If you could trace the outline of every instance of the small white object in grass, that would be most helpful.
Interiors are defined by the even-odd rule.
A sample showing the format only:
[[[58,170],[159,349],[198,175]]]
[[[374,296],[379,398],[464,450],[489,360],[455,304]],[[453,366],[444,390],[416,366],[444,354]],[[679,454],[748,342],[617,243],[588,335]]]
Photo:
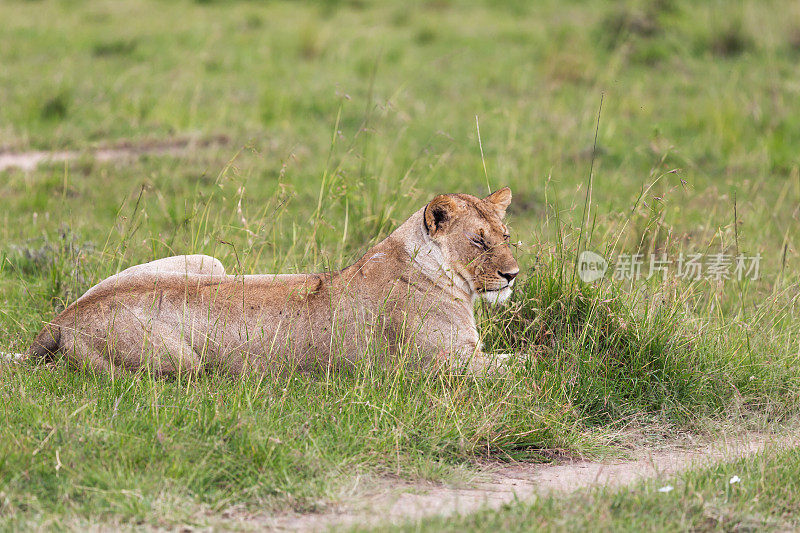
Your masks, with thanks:
[[[16,353],[0,352],[0,358],[1,358],[13,363],[18,363],[24,358],[24,354]]]
[[[670,485],[666,485],[658,489],[658,492],[663,493],[667,493],[671,492],[674,488],[674,487]]]
[[[738,483],[742,480],[741,479],[739,476],[735,475],[731,477],[729,481],[729,484],[733,484]]]
[[[749,381],[753,381],[755,378],[754,374],[753,376],[752,374],[749,378]]]

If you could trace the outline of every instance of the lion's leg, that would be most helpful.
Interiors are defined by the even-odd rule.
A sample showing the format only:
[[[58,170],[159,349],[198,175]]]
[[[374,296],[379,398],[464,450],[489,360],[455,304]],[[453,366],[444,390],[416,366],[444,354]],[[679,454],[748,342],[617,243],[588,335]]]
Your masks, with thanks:
[[[79,331],[74,328],[62,327],[60,350],[71,364],[79,368],[87,368],[97,373],[101,373],[115,375],[120,375],[122,369],[115,365],[112,357],[104,350],[97,348],[103,343],[98,343],[92,336]]]
[[[113,352],[116,360],[127,368],[144,368],[157,375],[194,374],[202,370],[203,364],[201,359],[192,347],[188,339],[183,336],[181,326],[171,328],[168,324],[158,323],[152,324],[141,324],[135,327],[127,327],[128,331],[114,339],[114,345],[109,347]]]
[[[477,352],[467,361],[467,371],[471,374],[479,376],[497,376],[509,374],[510,369],[508,363],[514,354],[490,354],[481,352]]]
[[[499,376],[506,375],[510,372],[509,363],[515,354],[499,354],[485,353],[471,344],[459,350],[449,351],[442,349],[427,352],[435,354],[432,362],[439,368],[448,368],[476,376]]]
[[[137,313],[124,310],[111,317],[105,317],[107,321],[104,325],[99,325],[101,319],[88,312],[83,317],[83,328],[78,323],[71,325],[61,325],[61,352],[78,367],[87,366],[96,371],[118,375],[125,371],[146,370],[155,375],[169,375],[177,373],[196,373],[202,369],[202,362],[182,333],[184,328],[179,325],[166,324],[156,319],[145,320]]]
[[[477,376],[494,376],[505,375],[509,373],[508,365],[514,354],[496,354],[484,352],[476,330],[465,329],[454,343],[455,348],[451,350],[444,350],[439,353],[446,364],[455,368],[459,368],[469,374]]]

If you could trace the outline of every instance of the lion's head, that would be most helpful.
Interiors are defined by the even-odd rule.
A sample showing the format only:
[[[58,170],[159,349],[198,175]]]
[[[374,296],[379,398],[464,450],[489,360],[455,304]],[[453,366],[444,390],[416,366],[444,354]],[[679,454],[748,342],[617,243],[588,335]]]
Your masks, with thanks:
[[[501,303],[511,295],[511,288],[520,268],[512,254],[508,229],[502,222],[512,197],[511,190],[505,187],[482,199],[466,194],[446,194],[435,196],[425,208],[423,215],[426,230],[434,243],[439,246],[447,266],[467,283],[473,294],[481,297],[492,303]]]

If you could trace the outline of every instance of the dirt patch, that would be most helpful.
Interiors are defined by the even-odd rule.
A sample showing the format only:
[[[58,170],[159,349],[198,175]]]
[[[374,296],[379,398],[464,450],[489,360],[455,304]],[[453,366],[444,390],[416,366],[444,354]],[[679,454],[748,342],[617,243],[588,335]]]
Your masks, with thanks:
[[[227,145],[231,141],[225,136],[220,135],[201,139],[181,138],[158,140],[146,140],[138,142],[122,141],[113,145],[86,150],[7,152],[0,151],[0,172],[14,167],[26,171],[34,170],[40,163],[56,163],[74,160],[83,157],[91,157],[100,162],[116,161],[135,158],[141,155],[181,155],[202,148]]]
[[[800,445],[800,431],[787,435],[776,436],[754,433],[723,438],[700,445],[638,450],[632,453],[630,459],[601,462],[578,461],[565,464],[545,465],[518,464],[485,468],[471,485],[464,487],[453,487],[430,483],[412,483],[399,480],[386,480],[370,494],[344,503],[325,512],[312,514],[288,514],[273,516],[230,513],[225,520],[213,525],[223,525],[282,531],[324,531],[331,528],[358,525],[374,526],[382,524],[399,524],[435,515],[468,514],[484,508],[498,508],[507,503],[528,500],[538,495],[556,492],[569,492],[593,486],[620,487],[642,479],[671,475],[686,469],[705,466],[715,462],[730,461],[759,452],[766,446],[793,447]]]

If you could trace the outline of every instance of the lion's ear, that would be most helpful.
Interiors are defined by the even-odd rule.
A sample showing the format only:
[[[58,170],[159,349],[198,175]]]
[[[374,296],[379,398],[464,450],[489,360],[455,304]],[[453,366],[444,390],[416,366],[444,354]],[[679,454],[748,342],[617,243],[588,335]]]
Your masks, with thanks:
[[[443,228],[454,217],[457,206],[456,202],[448,195],[438,195],[431,200],[425,208],[423,213],[425,225],[430,235],[432,235]]]
[[[512,193],[510,187],[504,187],[484,198],[484,200],[490,203],[500,218],[504,217],[507,209],[510,204],[512,197]]]

